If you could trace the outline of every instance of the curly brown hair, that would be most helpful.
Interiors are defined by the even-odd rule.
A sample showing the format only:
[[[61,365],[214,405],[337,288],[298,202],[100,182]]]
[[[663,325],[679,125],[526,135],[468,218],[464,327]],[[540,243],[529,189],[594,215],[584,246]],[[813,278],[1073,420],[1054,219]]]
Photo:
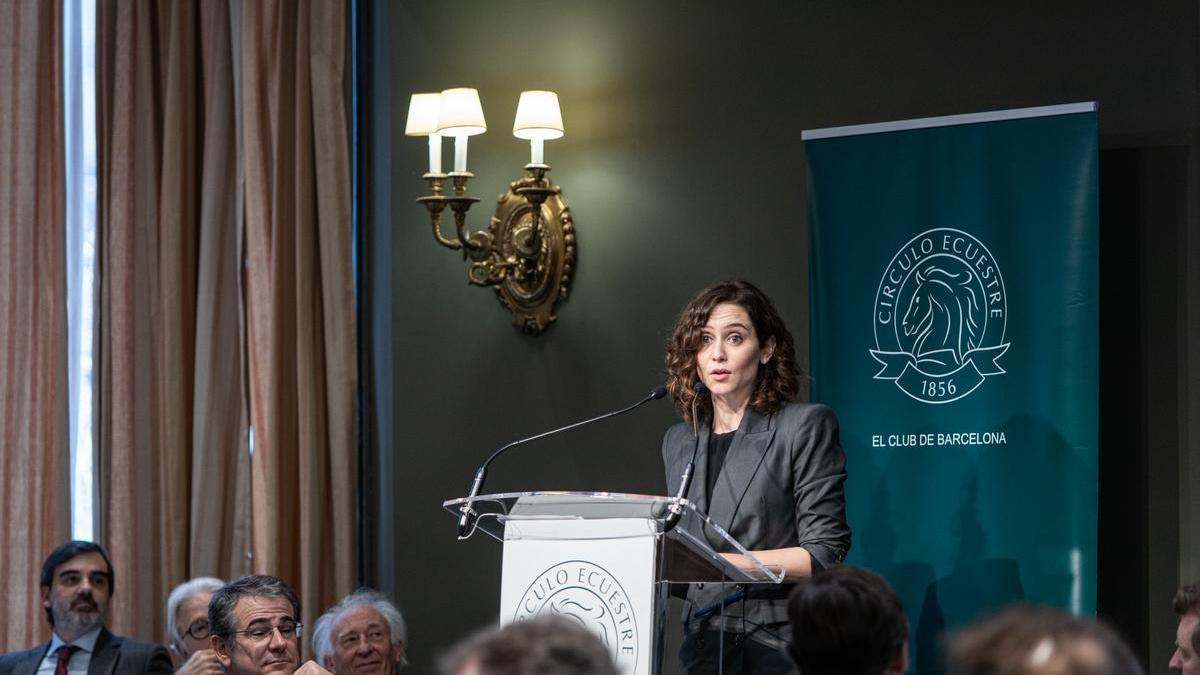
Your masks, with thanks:
[[[772,302],[764,293],[752,284],[743,280],[734,280],[717,284],[701,290],[681,311],[668,344],[665,359],[668,390],[680,415],[687,421],[692,421],[692,406],[696,396],[693,386],[698,379],[696,357],[701,345],[702,329],[707,324],[711,311],[719,304],[734,303],[743,308],[749,316],[761,345],[774,336],[776,345],[772,358],[758,370],[757,382],[749,406],[764,414],[776,413],[787,403],[795,399],[799,392],[800,370],[795,357],[794,340]],[[696,402],[697,416],[703,419],[712,415],[711,397],[701,396]]]

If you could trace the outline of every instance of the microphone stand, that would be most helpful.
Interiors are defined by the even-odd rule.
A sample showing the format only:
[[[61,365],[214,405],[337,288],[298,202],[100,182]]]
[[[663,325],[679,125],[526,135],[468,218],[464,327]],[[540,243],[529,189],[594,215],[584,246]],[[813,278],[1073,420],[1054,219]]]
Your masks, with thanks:
[[[692,404],[692,417],[695,442],[692,455],[684,470],[681,480],[680,488],[674,500],[668,507],[668,513],[663,522],[662,534],[666,534],[678,525],[683,513],[683,508],[680,501],[686,497],[689,491],[694,469],[695,460],[698,450],[700,438],[698,432],[697,403],[701,396],[708,393],[708,389],[702,381],[698,380],[692,385],[695,394]]]
[[[585,425],[629,412],[652,400],[662,399],[667,393],[666,388],[660,385],[650,392],[646,397],[627,407],[532,436],[512,442],[494,451],[477,470],[472,481],[466,500],[460,508],[460,517],[457,524],[457,534],[459,539],[464,539],[472,529],[472,525],[478,513],[473,508],[474,499],[478,496],[486,477],[489,465],[502,453],[513,447]]]

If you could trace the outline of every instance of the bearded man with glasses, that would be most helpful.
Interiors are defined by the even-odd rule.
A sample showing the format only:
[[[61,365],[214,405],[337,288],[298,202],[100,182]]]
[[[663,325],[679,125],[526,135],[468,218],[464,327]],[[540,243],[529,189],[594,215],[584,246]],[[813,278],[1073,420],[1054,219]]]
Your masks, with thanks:
[[[208,618],[211,645],[227,675],[329,675],[328,671],[311,661],[299,666],[300,637],[302,626],[298,619],[301,615],[299,598],[283,581],[271,575],[246,575],[226,584],[214,593],[209,605]]]

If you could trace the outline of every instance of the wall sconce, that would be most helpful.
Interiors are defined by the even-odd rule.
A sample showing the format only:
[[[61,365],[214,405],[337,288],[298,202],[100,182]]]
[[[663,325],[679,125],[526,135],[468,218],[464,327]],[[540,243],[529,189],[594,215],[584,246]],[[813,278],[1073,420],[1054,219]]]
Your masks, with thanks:
[[[466,195],[468,181],[475,176],[467,170],[467,143],[469,136],[483,133],[487,128],[477,90],[470,88],[454,88],[435,94],[414,94],[411,99],[405,135],[429,137],[429,171],[422,177],[429,182],[430,194],[416,199],[428,209],[436,242],[463,253],[464,260],[470,260],[467,273],[470,284],[494,287],[501,303],[513,313],[513,324],[530,333],[539,334],[556,318],[555,307],[568,294],[575,265],[576,245],[573,220],[559,186],[551,186],[546,176],[551,167],[544,163],[544,140],[560,138],[565,134],[556,93],[547,91],[521,92],[513,128],[514,136],[531,141],[531,157],[524,176],[510,183],[507,192],[499,196],[497,206],[487,229],[468,233],[465,224],[466,213],[478,199]],[[446,136],[454,137],[454,170],[443,174],[441,163],[441,138]],[[441,215],[448,204],[454,215],[456,236],[448,239],[441,231]],[[443,180],[451,179],[454,195],[443,195]]]

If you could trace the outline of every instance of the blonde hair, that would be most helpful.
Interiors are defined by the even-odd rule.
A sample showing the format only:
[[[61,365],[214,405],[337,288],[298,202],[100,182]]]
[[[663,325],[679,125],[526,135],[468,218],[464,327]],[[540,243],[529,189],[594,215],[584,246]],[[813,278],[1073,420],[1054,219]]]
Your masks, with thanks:
[[[1029,605],[1014,605],[953,635],[949,648],[950,671],[956,675],[1145,675],[1126,645],[1103,623],[1070,615],[1060,610]]]

